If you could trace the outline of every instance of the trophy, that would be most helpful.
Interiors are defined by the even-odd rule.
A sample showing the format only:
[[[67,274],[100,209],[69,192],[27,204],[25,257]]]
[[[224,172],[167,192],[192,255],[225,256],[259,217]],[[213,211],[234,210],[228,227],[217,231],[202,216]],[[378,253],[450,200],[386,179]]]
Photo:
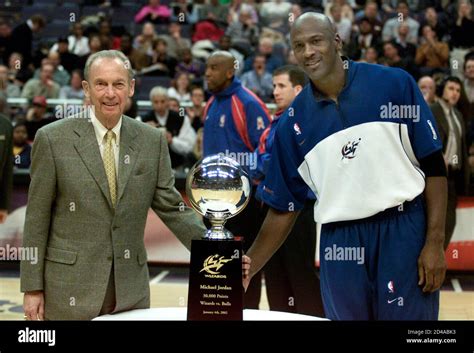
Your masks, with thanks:
[[[200,214],[209,220],[211,228],[204,233],[202,239],[192,241],[187,314],[188,320],[242,320],[243,306],[242,268],[242,242],[233,238],[233,234],[224,228],[227,219],[236,215],[244,209],[249,200],[251,187],[249,178],[244,170],[234,159],[221,155],[211,155],[197,162],[188,174],[186,182],[186,192],[192,207]]]

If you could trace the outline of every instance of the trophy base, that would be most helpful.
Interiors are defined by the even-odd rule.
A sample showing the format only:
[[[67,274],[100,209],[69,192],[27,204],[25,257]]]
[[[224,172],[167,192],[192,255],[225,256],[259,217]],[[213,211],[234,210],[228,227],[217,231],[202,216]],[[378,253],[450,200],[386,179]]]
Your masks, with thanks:
[[[230,240],[234,239],[234,238],[233,234],[229,231],[224,229],[225,230],[219,230],[213,229],[211,226],[211,228],[207,230],[203,237],[203,239],[208,240]]]
[[[191,248],[191,259],[189,280],[187,320],[215,321],[220,320],[243,320],[242,256],[242,242],[235,240],[225,240],[217,241],[208,239],[202,240],[193,240]]]

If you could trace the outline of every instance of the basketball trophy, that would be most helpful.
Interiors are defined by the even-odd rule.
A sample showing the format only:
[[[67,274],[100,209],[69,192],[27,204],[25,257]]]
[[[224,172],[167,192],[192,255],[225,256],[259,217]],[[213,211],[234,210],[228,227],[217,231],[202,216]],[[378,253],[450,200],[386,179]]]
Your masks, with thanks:
[[[192,208],[211,222],[211,228],[206,231],[202,239],[192,241],[189,281],[187,320],[242,320],[243,314],[242,257],[242,244],[240,240],[235,240],[231,232],[223,228],[227,219],[236,215],[244,209],[249,200],[251,187],[249,178],[244,170],[234,159],[220,155],[212,155],[197,162],[188,174],[186,182],[186,192]]]

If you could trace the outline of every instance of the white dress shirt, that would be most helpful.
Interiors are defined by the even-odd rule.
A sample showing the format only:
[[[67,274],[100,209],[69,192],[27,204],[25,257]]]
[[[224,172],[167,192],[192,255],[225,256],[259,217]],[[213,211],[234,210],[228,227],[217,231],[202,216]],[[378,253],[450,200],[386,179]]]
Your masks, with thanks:
[[[108,130],[96,117],[93,110],[90,108],[89,117],[90,115],[92,125],[93,125],[97,141],[99,146],[100,152],[102,159],[103,159],[105,147],[105,140],[104,138]],[[121,116],[116,126],[112,130],[115,134],[115,141],[113,145],[114,151],[115,164],[116,172],[116,177],[118,174],[119,157],[120,135],[122,122],[122,118]]]

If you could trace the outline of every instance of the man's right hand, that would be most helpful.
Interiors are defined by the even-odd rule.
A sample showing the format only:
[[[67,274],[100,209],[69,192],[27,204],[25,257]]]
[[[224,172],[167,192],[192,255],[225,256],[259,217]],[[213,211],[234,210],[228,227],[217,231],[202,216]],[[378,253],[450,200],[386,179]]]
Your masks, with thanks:
[[[25,319],[32,321],[44,320],[44,291],[32,291],[24,293],[24,301],[23,306],[25,315]]]

